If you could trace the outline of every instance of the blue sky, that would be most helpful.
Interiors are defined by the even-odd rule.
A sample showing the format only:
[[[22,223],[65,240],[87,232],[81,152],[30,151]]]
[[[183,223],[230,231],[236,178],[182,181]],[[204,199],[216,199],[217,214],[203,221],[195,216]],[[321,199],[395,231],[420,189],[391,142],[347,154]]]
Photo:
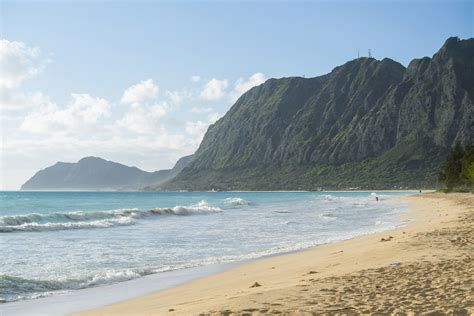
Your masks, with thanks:
[[[356,57],[358,49],[363,56],[371,48],[373,56],[379,59],[389,57],[406,65],[414,58],[433,55],[449,36],[473,37],[473,1],[248,1],[172,2],[146,1],[83,1],[53,2],[1,1],[1,37],[15,47],[15,56],[26,55],[29,60],[27,66],[34,70],[7,87],[22,100],[36,96],[28,105],[15,107],[14,102],[4,102],[2,116],[1,189],[14,189],[36,171],[58,160],[75,161],[86,155],[95,155],[151,170],[170,167],[180,155],[191,153],[196,149],[207,125],[226,112],[241,92],[267,78],[304,75],[308,77],[326,73],[336,66]],[[145,125],[142,116],[149,111],[155,111],[154,121],[145,121],[155,128],[127,130],[125,124]],[[142,94],[133,102],[124,102],[125,90],[139,84],[134,91]],[[107,138],[123,139],[119,146],[104,149]],[[32,145],[45,138],[52,139],[38,148]],[[73,121],[79,114],[85,121]],[[108,135],[100,140],[96,134]],[[203,93],[207,86],[210,94]],[[119,128],[121,134],[113,134]]]

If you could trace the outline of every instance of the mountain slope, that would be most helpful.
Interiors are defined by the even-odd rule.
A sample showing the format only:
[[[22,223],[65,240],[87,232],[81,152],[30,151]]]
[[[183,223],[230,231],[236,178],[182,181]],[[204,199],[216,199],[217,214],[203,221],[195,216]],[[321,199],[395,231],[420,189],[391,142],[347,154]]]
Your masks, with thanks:
[[[140,183],[139,191],[154,191],[158,188],[160,184],[174,177],[182,171],[193,159],[194,155],[189,155],[181,158],[177,161],[172,169],[167,169],[154,172],[151,177],[152,179],[149,181]]]
[[[271,79],[245,93],[219,121],[209,128],[191,164],[173,179],[163,184],[162,189],[302,189],[362,187],[380,188],[426,186],[435,186],[437,169],[445,157],[447,150],[457,142],[466,144],[474,142],[473,67],[474,39],[462,40],[450,38],[432,58],[414,59],[407,68],[390,59],[358,58],[336,68],[329,74],[314,78],[293,78]]]
[[[76,163],[69,163],[59,162],[54,165],[39,171],[35,175],[22,185],[21,190],[136,190],[148,185],[154,184],[155,185],[171,178],[180,172],[192,159],[192,155],[181,158],[173,169],[156,171],[157,172],[147,172],[134,167],[130,167],[125,165],[95,157],[87,157],[83,158]]]

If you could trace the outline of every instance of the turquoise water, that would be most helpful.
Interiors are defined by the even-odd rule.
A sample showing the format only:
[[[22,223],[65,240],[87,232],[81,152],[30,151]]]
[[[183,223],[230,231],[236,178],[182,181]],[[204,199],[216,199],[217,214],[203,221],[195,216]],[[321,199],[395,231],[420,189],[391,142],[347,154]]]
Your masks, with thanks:
[[[0,301],[4,302],[41,297],[106,284],[110,284],[136,278],[150,274],[205,265],[243,260],[307,248],[316,245],[392,228],[402,224],[399,216],[405,209],[405,205],[387,197],[406,193],[381,193],[377,202],[373,193],[266,192],[201,192],[166,193],[157,192],[0,192],[0,251],[2,258],[0,269]]]

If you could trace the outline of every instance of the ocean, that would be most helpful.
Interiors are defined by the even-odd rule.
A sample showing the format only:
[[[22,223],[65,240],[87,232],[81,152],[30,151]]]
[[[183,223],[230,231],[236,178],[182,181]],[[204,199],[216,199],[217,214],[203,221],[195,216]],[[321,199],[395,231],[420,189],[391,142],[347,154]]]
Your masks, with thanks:
[[[407,210],[405,203],[389,197],[410,194],[406,192],[387,193],[347,192],[328,193],[324,192],[0,192],[0,302],[5,303],[22,300],[30,300],[139,278],[148,275],[209,265],[236,262],[289,252],[389,229],[404,224],[399,215]],[[380,201],[374,200],[376,193]]]

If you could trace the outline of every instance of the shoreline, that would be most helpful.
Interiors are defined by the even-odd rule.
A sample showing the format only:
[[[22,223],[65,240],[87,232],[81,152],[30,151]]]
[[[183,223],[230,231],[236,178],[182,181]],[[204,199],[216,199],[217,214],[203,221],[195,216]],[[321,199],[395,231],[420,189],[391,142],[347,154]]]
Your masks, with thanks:
[[[420,193],[420,189],[375,189],[371,190],[361,189],[349,190],[351,189],[345,189],[343,190],[319,190],[315,191],[301,190],[256,190],[241,190],[219,191],[151,191],[132,190],[128,191],[112,190],[0,190],[0,192],[73,192],[96,193],[109,193],[113,192],[122,193],[162,193],[160,192],[169,193],[200,193],[198,192],[205,193],[270,193],[274,192],[279,193],[296,193],[300,192],[304,193],[313,192],[318,192],[322,193],[326,192],[331,193],[341,193],[360,192],[364,193],[371,192],[401,192]],[[431,193],[436,191],[432,189],[421,189],[422,193]]]
[[[399,220],[390,227],[381,228],[377,231],[370,231],[356,234],[351,236],[341,237],[335,240],[329,240],[325,242],[266,254],[256,257],[242,258],[237,261],[226,261],[209,265],[201,265],[185,268],[181,268],[149,275],[121,282],[59,293],[33,299],[12,301],[0,305],[0,315],[4,313],[10,315],[60,315],[98,308],[123,301],[137,298],[160,291],[168,289],[199,279],[203,278],[263,259],[289,255],[305,251],[323,245],[333,244],[372,234],[406,225],[405,221]],[[393,216],[398,217],[408,211],[406,205],[400,202],[398,214]],[[391,195],[389,199],[398,199],[400,195]],[[399,191],[404,195],[413,192]]]
[[[469,194],[457,194],[429,193],[404,197],[394,197],[409,202],[409,210],[401,215],[402,220],[411,220],[408,225],[343,241],[321,245],[297,252],[258,259],[216,274],[199,278],[183,284],[147,295],[75,314],[80,315],[130,314],[139,315],[188,315],[192,314],[219,315],[223,313],[289,313],[343,311],[363,311],[420,312],[431,306],[438,311],[449,311],[453,308],[462,308],[469,312],[474,312],[472,294],[466,293],[466,282],[473,282],[457,277],[456,271],[466,273],[468,279],[474,275],[474,269],[468,254],[472,248],[471,238],[474,197]],[[441,274],[436,278],[440,280],[455,278],[456,288],[447,283],[438,289],[435,296],[421,285],[417,289],[406,285],[412,281],[418,283],[433,281],[431,274]],[[364,282],[366,287],[376,284],[376,288],[366,295],[356,294]],[[389,284],[388,296],[377,289]],[[451,268],[429,269],[440,264]],[[390,275],[400,274],[396,280],[391,280]],[[420,295],[431,298],[424,301]],[[397,305],[397,299],[406,303]],[[393,292],[392,288],[401,290]],[[455,241],[461,241],[459,246]]]

